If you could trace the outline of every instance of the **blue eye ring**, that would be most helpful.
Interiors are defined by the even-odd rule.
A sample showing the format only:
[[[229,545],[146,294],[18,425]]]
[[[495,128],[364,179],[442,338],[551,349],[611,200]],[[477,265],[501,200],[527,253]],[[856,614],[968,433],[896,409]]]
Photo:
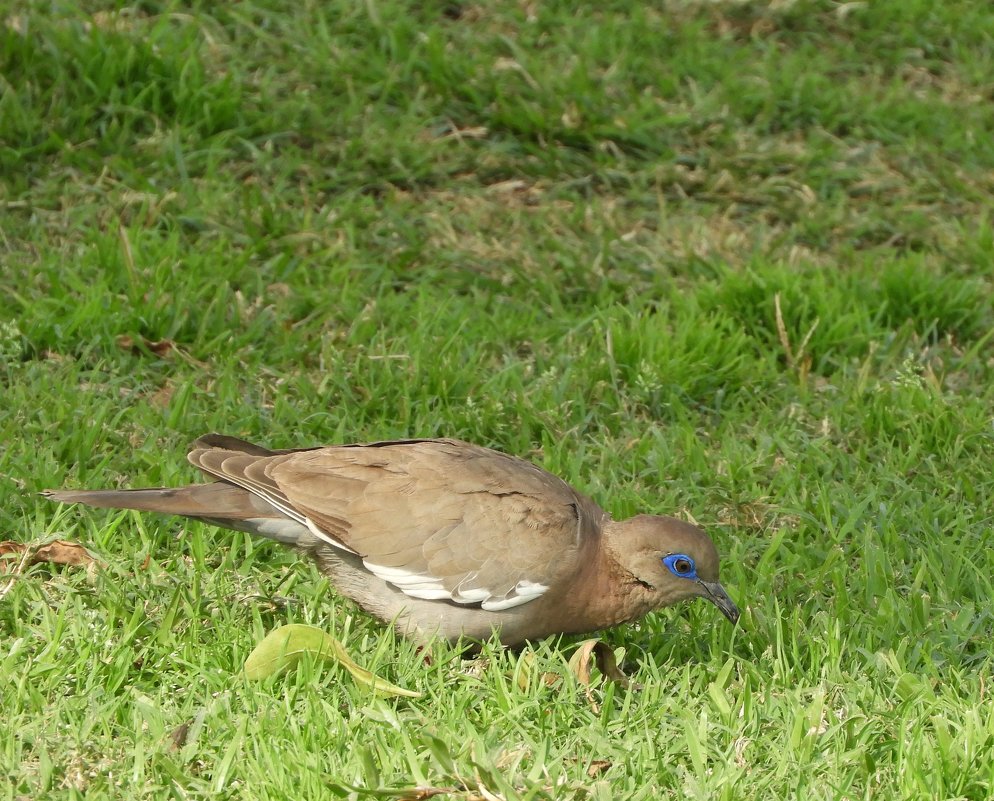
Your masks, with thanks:
[[[662,560],[665,565],[676,577],[695,580],[697,579],[696,567],[693,559],[689,556],[684,554],[677,553],[665,556]]]

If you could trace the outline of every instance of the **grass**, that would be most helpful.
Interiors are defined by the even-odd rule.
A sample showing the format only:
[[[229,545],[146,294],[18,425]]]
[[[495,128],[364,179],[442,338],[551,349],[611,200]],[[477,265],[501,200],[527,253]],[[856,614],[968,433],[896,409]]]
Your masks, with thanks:
[[[0,523],[4,537],[35,543],[57,536],[86,544],[107,563],[99,572],[40,565],[0,581],[1,798],[320,798],[349,792],[398,796],[415,784],[451,788],[451,798],[990,799],[994,793],[992,460],[994,456],[994,150],[989,145],[994,13],[982,2],[691,2],[633,4],[393,2],[51,4],[30,0],[4,11],[0,34],[0,439]],[[723,581],[745,612],[736,630],[704,603],[669,610],[602,636],[620,650],[641,691],[598,685],[590,701],[565,666],[575,640],[550,640],[518,654],[487,647],[483,669],[439,644],[430,661],[337,596],[309,564],[248,536],[152,516],[60,510],[34,494],[45,487],[167,485],[192,480],[184,446],[212,429],[280,446],[432,435],[458,436],[531,458],[599,499],[613,514],[676,513],[708,526],[723,553]],[[253,685],[239,668],[265,632],[288,622],[311,622],[337,634],[361,663],[424,698],[377,700],[336,668],[304,661],[293,673]]]

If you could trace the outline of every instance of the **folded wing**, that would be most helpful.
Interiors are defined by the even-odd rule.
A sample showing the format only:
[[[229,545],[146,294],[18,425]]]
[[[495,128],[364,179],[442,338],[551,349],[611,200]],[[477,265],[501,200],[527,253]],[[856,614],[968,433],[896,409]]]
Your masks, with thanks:
[[[233,438],[207,438],[196,443],[189,460],[212,476],[245,488],[304,526],[324,545],[355,555],[368,570],[412,597],[478,605],[492,611],[514,607],[539,597],[561,577],[574,574],[586,556],[595,551],[605,513],[594,503],[551,474],[523,460],[456,440],[415,440],[331,447],[289,452],[268,452],[254,446],[241,449]]]

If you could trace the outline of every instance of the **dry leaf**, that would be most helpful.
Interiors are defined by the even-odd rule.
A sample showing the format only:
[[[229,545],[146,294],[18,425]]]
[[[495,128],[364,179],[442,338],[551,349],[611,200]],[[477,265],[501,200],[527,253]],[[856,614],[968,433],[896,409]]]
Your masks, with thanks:
[[[591,683],[591,658],[594,648],[598,645],[599,641],[594,639],[583,641],[571,657],[568,664],[570,669],[582,685],[587,686]]]
[[[539,678],[546,686],[551,687],[556,685],[563,678],[559,674],[552,672],[542,672]]]
[[[173,382],[167,382],[148,397],[151,404],[160,408],[168,408],[176,388]]]
[[[386,787],[372,788],[355,786],[336,782],[333,786],[335,795],[347,795],[351,797],[376,798],[385,798],[397,801],[423,801],[439,796],[454,796],[466,801],[485,801],[484,797],[468,789],[465,785],[448,787],[423,786],[390,788]]]
[[[7,573],[20,573],[28,563],[29,552],[26,544],[10,541],[0,542],[0,572]],[[13,580],[4,588],[8,591],[13,584]]]
[[[208,713],[207,708],[200,708],[194,716],[180,724],[165,737],[163,743],[167,751],[178,752],[196,744],[203,730],[205,719]]]
[[[447,787],[418,787],[412,788],[403,795],[398,796],[397,801],[423,801],[441,795],[450,795],[459,792],[459,788]]]
[[[161,358],[167,358],[176,347],[175,343],[171,340],[166,339],[154,341],[143,338],[137,344],[131,336],[127,335],[122,335],[116,338],[117,345],[122,349],[131,351],[132,353],[139,354],[148,351]]]
[[[612,762],[610,760],[598,759],[591,762],[586,771],[588,777],[594,779],[612,766]]]
[[[78,544],[63,540],[56,540],[38,548],[32,558],[32,563],[45,562],[56,564],[86,567],[96,562],[96,558],[84,547]]]
[[[592,680],[591,671],[595,659],[599,671],[607,679],[618,683],[625,688],[630,687],[630,682],[625,674],[619,668],[613,652],[604,642],[596,639],[583,641],[569,660],[569,667],[579,681],[585,688],[588,701],[595,713],[599,713],[600,709],[593,695],[591,684]]]
[[[0,541],[0,559],[10,554],[20,554],[27,550],[28,544],[9,540],[7,541]]]
[[[183,748],[186,744],[190,728],[194,721],[192,719],[183,723],[171,732],[168,738],[169,750],[177,751]]]
[[[64,565],[88,567],[98,561],[87,549],[78,544],[63,540],[55,540],[39,546],[13,541],[0,542],[0,572],[9,572],[12,567],[19,565],[20,569],[41,562]]]
[[[172,340],[164,339],[155,341],[143,338],[136,342],[130,335],[122,335],[116,338],[117,346],[138,355],[148,352],[164,359],[176,356],[193,366],[204,368],[207,365],[187,353]]]
[[[591,665],[592,657],[596,659],[597,668],[607,679],[617,682],[627,688],[630,684],[628,678],[618,666],[614,653],[604,642],[596,639],[591,639],[582,642],[569,661],[569,665],[580,683],[588,686],[591,682]]]
[[[527,652],[522,655],[514,669],[512,675],[519,689],[523,692],[528,692],[531,684],[531,669],[535,659],[534,653]],[[551,672],[541,672],[537,677],[539,681],[547,687],[551,687],[563,679],[559,674]]]

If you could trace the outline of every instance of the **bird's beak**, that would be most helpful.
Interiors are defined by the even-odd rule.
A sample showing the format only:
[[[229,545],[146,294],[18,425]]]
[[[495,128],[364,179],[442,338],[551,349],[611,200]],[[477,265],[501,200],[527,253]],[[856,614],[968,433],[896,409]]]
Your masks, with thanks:
[[[729,621],[734,624],[739,620],[740,613],[735,604],[720,583],[700,580],[699,583],[705,590],[703,596],[716,605]]]

